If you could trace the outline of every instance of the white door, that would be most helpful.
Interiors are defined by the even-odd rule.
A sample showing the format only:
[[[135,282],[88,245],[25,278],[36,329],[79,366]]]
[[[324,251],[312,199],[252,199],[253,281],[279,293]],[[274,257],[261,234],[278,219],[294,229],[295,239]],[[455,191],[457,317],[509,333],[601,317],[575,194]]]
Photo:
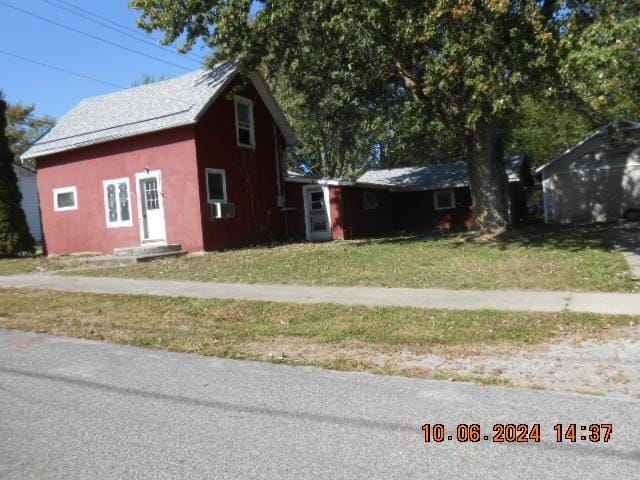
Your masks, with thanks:
[[[150,172],[150,173],[137,175],[138,185],[139,208],[141,225],[141,234],[143,242],[166,242],[166,237],[165,218],[164,213],[161,183],[161,177],[159,172]]]
[[[331,228],[328,208],[327,203],[328,191],[322,187],[316,186],[308,186],[304,188],[305,222],[306,220],[307,239],[310,241],[329,240],[331,237]]]

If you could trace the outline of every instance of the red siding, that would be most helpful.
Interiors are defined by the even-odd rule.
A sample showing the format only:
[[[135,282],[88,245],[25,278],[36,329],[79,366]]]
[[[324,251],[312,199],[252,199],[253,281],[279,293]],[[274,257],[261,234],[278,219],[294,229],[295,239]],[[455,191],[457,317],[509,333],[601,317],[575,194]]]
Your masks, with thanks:
[[[199,184],[201,199],[200,206],[202,213],[201,219],[205,249],[210,250],[267,242],[285,237],[285,217],[277,204],[278,190],[278,170],[276,164],[276,149],[272,117],[252,85],[244,87],[241,95],[254,101],[255,150],[238,147],[236,137],[234,103],[229,91],[221,97],[203,117],[196,127],[196,137],[198,165],[197,180]],[[214,220],[210,219],[207,198],[205,168],[225,169],[228,201],[236,204],[236,218]]]
[[[444,231],[463,230],[470,230],[473,225],[471,206],[472,202],[469,188],[456,188],[455,193],[456,208],[444,210],[435,210],[433,199],[433,191],[402,193],[392,193],[393,225],[396,231],[429,231],[440,229]]]
[[[350,239],[363,238],[391,233],[393,231],[391,202],[389,192],[382,190],[376,190],[357,187],[342,187],[342,197],[345,222],[345,231],[344,238]],[[365,191],[374,195],[379,206],[374,209],[364,209],[364,198]]]
[[[335,186],[330,186],[329,189],[330,213],[331,223],[331,235],[332,239],[338,239],[345,240],[345,226],[346,222],[344,209],[343,196],[343,187]]]
[[[365,189],[360,187],[348,186],[329,186],[329,191],[332,239],[346,239],[361,238],[390,233],[392,229],[390,195],[387,191]],[[303,192],[303,188],[308,184],[293,182],[287,182],[287,204],[292,210],[288,212],[287,221],[288,238],[300,240],[306,239],[306,231]],[[363,196],[364,192],[374,192],[378,201],[378,208],[370,210],[364,209]]]
[[[285,182],[287,206],[289,210],[285,213],[286,231],[286,238],[294,240],[306,240],[306,230],[304,206],[303,191],[303,184],[292,182]]]
[[[85,252],[111,253],[114,248],[140,245],[141,241],[136,191],[135,174],[143,172],[145,168],[162,171],[167,242],[182,244],[183,248],[190,251],[202,251],[203,247],[199,205],[199,192],[196,177],[196,165],[195,144],[191,126],[111,142],[44,157],[38,160],[38,187],[41,204],[42,218],[48,252],[54,254]],[[107,228],[103,186],[103,181],[129,177],[133,223],[131,227]],[[78,210],[55,212],[53,205],[53,189],[76,185],[78,197]]]

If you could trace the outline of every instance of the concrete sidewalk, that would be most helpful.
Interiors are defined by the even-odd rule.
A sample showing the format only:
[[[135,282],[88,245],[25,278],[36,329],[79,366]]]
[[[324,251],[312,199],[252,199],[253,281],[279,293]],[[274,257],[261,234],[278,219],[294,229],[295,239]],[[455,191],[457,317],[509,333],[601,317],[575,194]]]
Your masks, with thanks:
[[[614,314],[640,315],[640,294],[612,293],[585,293],[550,291],[496,290],[488,291],[429,289],[354,287],[332,287],[285,285],[206,283],[200,282],[88,277],[80,277],[46,274],[31,274],[0,277],[0,288],[29,288],[76,292],[122,294],[139,294],[176,297],[250,300],[263,301],[303,303],[309,304],[328,303],[351,305],[411,307],[443,309],[470,310],[542,311],[551,312],[569,311]]]

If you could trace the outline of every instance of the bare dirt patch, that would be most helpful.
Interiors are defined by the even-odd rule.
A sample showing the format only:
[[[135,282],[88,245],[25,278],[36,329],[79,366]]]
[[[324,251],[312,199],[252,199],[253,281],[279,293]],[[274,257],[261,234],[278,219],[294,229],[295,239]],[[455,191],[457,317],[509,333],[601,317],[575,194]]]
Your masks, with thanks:
[[[309,363],[347,369],[407,375],[428,378],[459,380],[490,384],[501,384],[513,386],[625,398],[640,399],[640,326],[615,328],[610,335],[588,340],[575,335],[534,346],[521,347],[507,346],[461,350],[456,348],[432,349],[431,353],[408,347],[392,349],[355,342],[334,344],[318,343],[307,339],[286,337],[265,339],[249,343],[244,346],[252,356],[266,360],[290,363]]]

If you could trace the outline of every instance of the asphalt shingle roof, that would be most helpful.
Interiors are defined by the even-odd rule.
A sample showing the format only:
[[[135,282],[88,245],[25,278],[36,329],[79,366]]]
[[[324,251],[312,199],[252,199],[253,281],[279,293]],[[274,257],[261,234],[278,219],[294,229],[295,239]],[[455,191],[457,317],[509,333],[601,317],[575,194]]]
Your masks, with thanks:
[[[198,70],[179,77],[133,88],[110,94],[86,99],[59,120],[53,129],[21,156],[25,159],[32,158],[113,140],[196,123],[200,116],[217,96],[229,83],[238,71],[237,62],[228,62],[219,65],[210,70]]]
[[[357,183],[388,187],[393,190],[416,191],[466,187],[470,184],[467,163],[462,160],[454,163],[444,164],[436,164],[419,167],[411,167],[369,171],[358,178]],[[521,154],[505,159],[505,166],[509,181],[520,181],[520,174],[525,157]]]

